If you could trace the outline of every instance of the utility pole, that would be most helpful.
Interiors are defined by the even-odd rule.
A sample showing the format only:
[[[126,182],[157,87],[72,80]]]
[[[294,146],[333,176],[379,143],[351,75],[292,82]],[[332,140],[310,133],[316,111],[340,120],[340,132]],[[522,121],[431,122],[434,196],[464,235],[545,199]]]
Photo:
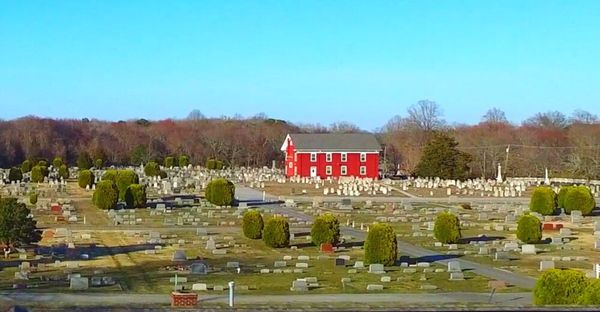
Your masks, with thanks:
[[[504,170],[505,170],[505,177],[507,177],[508,167],[508,163],[510,147],[510,144],[509,144],[506,149],[506,154]]]

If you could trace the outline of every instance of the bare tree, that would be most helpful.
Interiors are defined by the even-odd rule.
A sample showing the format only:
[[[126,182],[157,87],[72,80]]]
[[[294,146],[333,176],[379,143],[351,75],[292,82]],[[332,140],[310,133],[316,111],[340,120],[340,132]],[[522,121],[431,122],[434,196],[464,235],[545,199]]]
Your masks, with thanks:
[[[445,122],[441,117],[442,114],[441,109],[437,103],[433,101],[427,100],[421,100],[415,105],[411,106],[408,110],[409,115],[407,119],[412,124],[419,130],[423,131],[428,132],[442,128]]]
[[[198,109],[194,109],[188,114],[187,119],[190,120],[200,120],[205,119],[205,115],[202,114]]]
[[[495,107],[490,109],[486,112],[482,118],[482,122],[484,123],[495,124],[506,124],[509,122],[508,121],[504,112],[505,111],[503,111]]]
[[[343,121],[341,122],[336,122],[331,124],[329,128],[330,133],[331,132],[338,133],[354,133],[361,132],[361,129],[356,125],[350,122]]]
[[[598,116],[587,111],[581,110],[578,110],[574,111],[570,119],[571,123],[586,124],[594,124],[600,122]]]
[[[549,111],[544,113],[538,113],[523,122],[524,125],[540,127],[545,128],[566,128],[569,124],[567,117],[562,113],[558,111]]]

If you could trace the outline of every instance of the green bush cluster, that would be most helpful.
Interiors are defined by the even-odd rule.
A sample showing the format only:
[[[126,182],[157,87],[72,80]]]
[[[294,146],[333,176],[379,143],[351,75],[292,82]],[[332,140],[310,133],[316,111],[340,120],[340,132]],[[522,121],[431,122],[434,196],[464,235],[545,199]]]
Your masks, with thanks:
[[[79,187],[84,188],[87,186],[91,187],[94,181],[94,174],[89,170],[83,170],[79,172],[78,181],[78,183]]]
[[[215,159],[207,159],[205,163],[205,167],[210,170],[219,170],[223,169],[224,165],[223,161]]]
[[[589,283],[584,273],[574,270],[568,270],[552,269],[542,273],[538,278],[533,291],[534,303],[537,305],[568,305],[577,304],[582,296],[586,294],[585,290],[587,289]],[[594,298],[586,295],[585,300]]]
[[[178,163],[180,168],[186,167],[188,166],[190,161],[188,156],[183,155],[179,157]]]
[[[562,186],[560,189],[558,194],[557,195],[557,207],[560,208],[564,209],[565,208],[564,204],[567,192],[573,187],[571,186]]]
[[[264,226],[264,222],[260,211],[252,209],[245,212],[243,216],[242,225],[244,235],[248,238],[253,239],[262,239],[262,233]]]
[[[119,200],[125,200],[125,194],[127,189],[130,185],[139,183],[139,178],[137,174],[132,170],[117,170],[116,183],[119,193]]]
[[[266,245],[275,248],[283,248],[289,246],[290,238],[289,225],[288,220],[282,217],[276,216],[267,220],[266,225],[265,223],[262,238]]]
[[[44,178],[48,175],[48,171],[47,167],[36,165],[31,170],[31,180],[32,182],[37,183],[43,182]]]
[[[64,163],[62,158],[57,156],[57,157],[54,158],[52,163],[54,168],[58,168],[57,169],[61,167]]]
[[[543,215],[553,215],[557,206],[556,199],[556,195],[552,189],[548,187],[536,187],[534,190],[530,200],[530,204],[529,205],[530,211],[539,213]]]
[[[575,186],[568,189],[564,199],[564,208],[566,213],[570,213],[574,210],[578,210],[582,212],[583,215],[589,215],[595,207],[596,203],[594,198],[589,188],[585,186]]]
[[[235,198],[235,187],[233,183],[223,178],[219,178],[209,182],[205,190],[205,198],[211,203],[215,205],[222,206],[230,206],[234,204]]]
[[[138,184],[132,184],[127,187],[124,197],[124,201],[126,202],[128,208],[145,208],[147,201],[146,186]]]
[[[451,213],[447,211],[439,214],[436,218],[434,225],[434,237],[440,242],[446,244],[453,243],[457,243],[461,239],[461,235],[460,224],[458,217]]]
[[[312,241],[315,246],[319,246],[324,243],[330,243],[335,246],[339,241],[340,233],[340,228],[338,219],[333,215],[328,213],[318,216],[314,222],[311,231],[311,235]]]
[[[366,263],[371,264],[377,263],[387,265],[394,265],[397,258],[397,241],[395,232],[389,224],[381,223],[377,223],[371,226],[364,244],[365,254],[365,259]]]
[[[98,208],[106,210],[115,208],[119,198],[119,190],[114,182],[110,180],[102,180],[97,184],[96,189],[93,195],[92,201]]]
[[[23,180],[23,176],[21,168],[15,167],[11,168],[10,168],[8,177],[9,181],[21,181]]]
[[[540,220],[536,217],[532,215],[526,214],[521,217],[518,221],[517,230],[517,238],[526,244],[530,244],[539,242],[542,238],[542,224]]]

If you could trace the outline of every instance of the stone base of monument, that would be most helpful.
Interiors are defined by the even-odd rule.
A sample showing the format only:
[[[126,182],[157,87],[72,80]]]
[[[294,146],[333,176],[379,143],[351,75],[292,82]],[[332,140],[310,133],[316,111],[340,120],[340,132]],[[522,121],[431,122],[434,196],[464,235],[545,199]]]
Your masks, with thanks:
[[[174,307],[193,307],[197,305],[198,299],[198,294],[194,293],[193,293],[172,292],[171,295],[171,306]]]

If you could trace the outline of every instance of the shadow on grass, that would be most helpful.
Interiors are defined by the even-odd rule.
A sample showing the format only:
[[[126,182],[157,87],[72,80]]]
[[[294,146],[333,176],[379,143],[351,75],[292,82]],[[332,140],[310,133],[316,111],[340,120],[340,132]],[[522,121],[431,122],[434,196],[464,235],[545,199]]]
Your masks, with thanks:
[[[419,257],[401,256],[396,262],[397,266],[401,263],[415,264],[421,262],[428,262],[430,263],[439,261],[448,260],[454,259],[462,257],[462,255],[448,255],[440,254],[438,255],[431,255]]]
[[[364,245],[364,241],[359,241],[355,242],[345,242],[337,245],[340,247],[350,248],[355,247],[363,246]]]
[[[461,238],[460,241],[461,244],[468,244],[471,242],[487,242],[489,241],[502,240],[506,238],[502,236],[484,236],[486,235],[479,237],[473,237]]]

